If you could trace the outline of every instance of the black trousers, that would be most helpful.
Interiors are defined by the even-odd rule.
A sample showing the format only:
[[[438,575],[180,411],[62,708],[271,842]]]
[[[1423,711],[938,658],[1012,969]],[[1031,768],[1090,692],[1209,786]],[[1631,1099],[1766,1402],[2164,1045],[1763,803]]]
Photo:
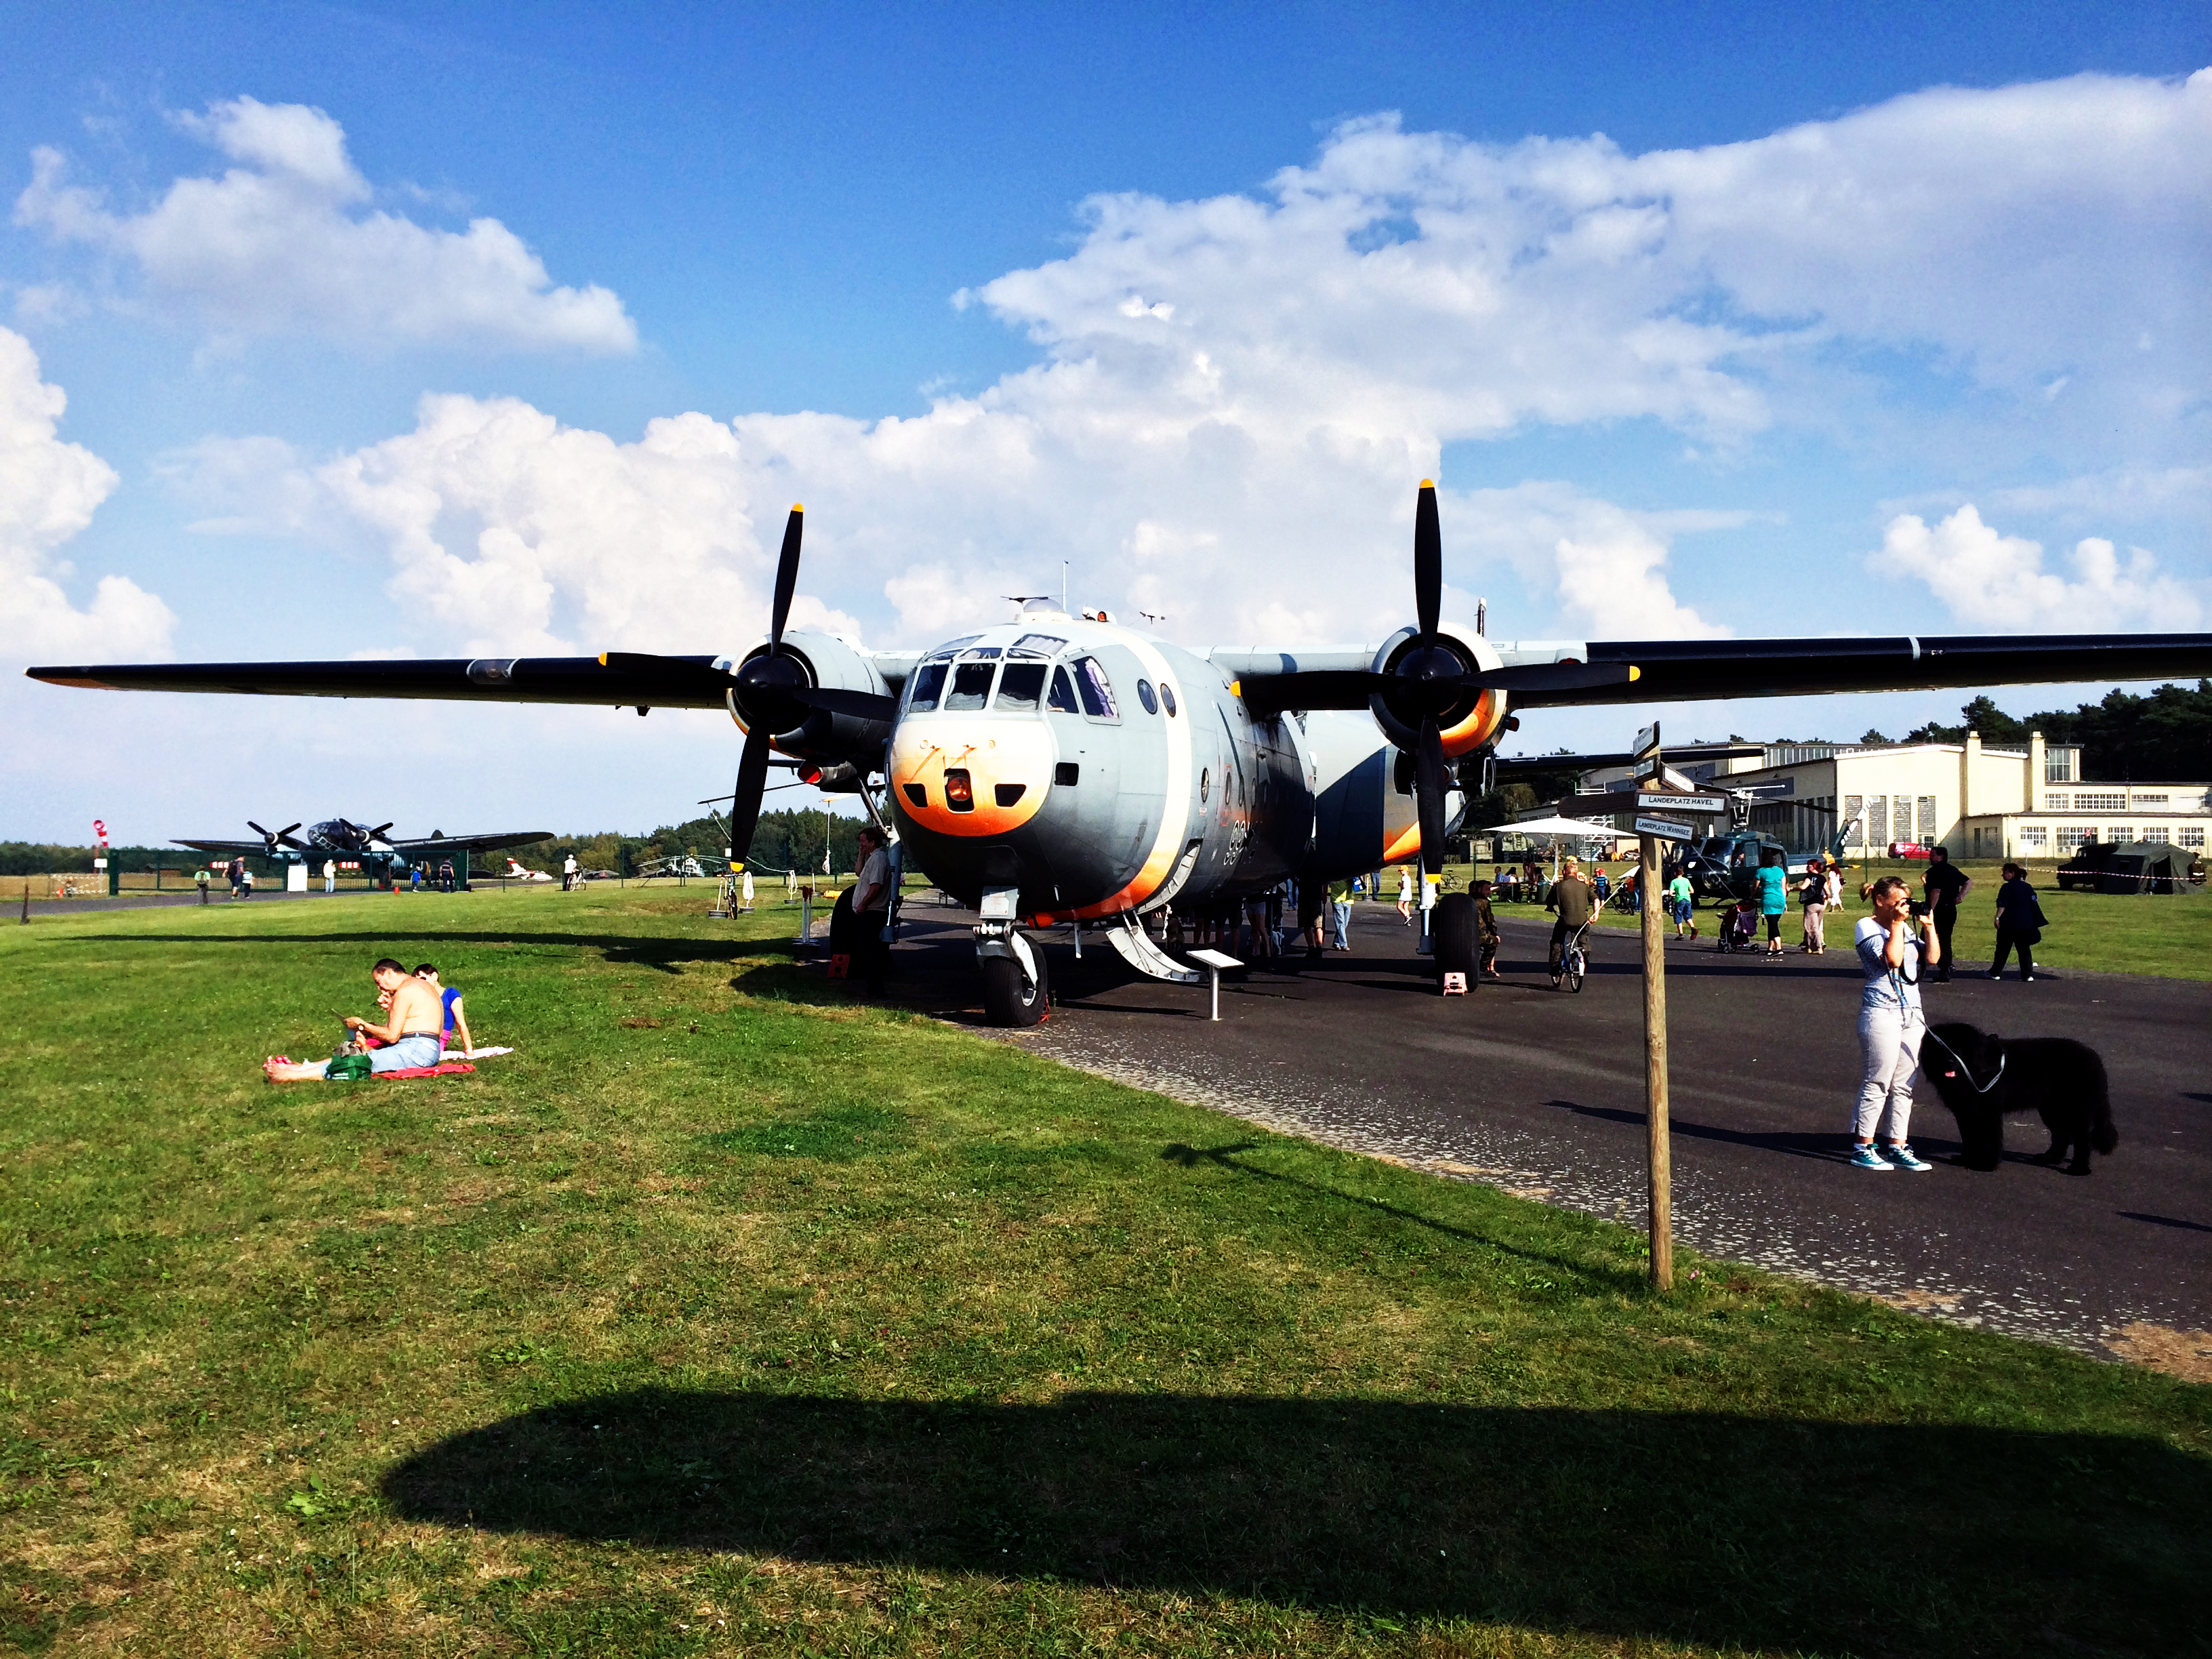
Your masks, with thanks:
[[[884,911],[854,912],[854,968],[859,971],[871,994],[882,995],[890,963],[890,947],[882,936],[886,920]]]
[[[1941,959],[1936,968],[1936,978],[1940,981],[1950,980],[1953,963],[1953,936],[1957,917],[1957,905],[1937,904],[1931,912],[1939,947]]]
[[[2001,927],[1997,930],[1996,956],[1990,970],[1993,975],[2001,973],[2010,953],[2016,949],[2023,976],[2031,975],[2033,970],[2031,942],[2024,934],[2008,928]]]

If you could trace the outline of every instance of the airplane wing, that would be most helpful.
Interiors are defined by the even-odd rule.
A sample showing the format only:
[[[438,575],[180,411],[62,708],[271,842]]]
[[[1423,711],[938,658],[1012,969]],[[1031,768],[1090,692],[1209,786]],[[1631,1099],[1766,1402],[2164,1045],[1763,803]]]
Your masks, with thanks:
[[[200,664],[100,665],[31,668],[28,677],[57,684],[99,689],[263,695],[448,700],[718,708],[724,707],[713,655],[655,658],[612,653],[613,664],[598,657]]]
[[[258,838],[246,841],[216,840],[197,840],[173,838],[173,844],[205,852],[235,855],[262,856],[268,851],[267,844]]]
[[[472,856],[480,853],[528,845],[552,839],[552,832],[512,832],[477,836],[447,836],[421,838],[387,838],[389,846],[404,854],[465,852]]]
[[[1632,703],[1870,691],[1972,688],[2047,683],[2124,682],[2212,675],[2212,634],[2105,635],[1925,636],[1704,641],[1591,641],[1580,653],[1564,647],[1556,659],[1633,665],[1640,672],[1633,683],[1516,691],[1512,702],[1518,708]]]

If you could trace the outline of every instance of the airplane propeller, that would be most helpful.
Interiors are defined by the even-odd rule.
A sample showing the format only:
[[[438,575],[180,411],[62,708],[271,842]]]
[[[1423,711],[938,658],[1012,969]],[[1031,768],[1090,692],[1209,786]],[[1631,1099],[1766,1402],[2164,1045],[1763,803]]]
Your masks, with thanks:
[[[793,504],[782,539],[774,586],[768,647],[729,673],[707,665],[648,653],[608,652],[599,656],[602,665],[696,681],[719,696],[732,695],[748,726],[732,801],[730,844],[741,858],[750,845],[764,788],[771,735],[793,729],[816,710],[888,723],[896,718],[898,699],[881,693],[809,684],[806,669],[783,648],[782,641],[796,588],[803,536],[803,505]]]
[[[302,826],[298,821],[283,830],[273,832],[249,819],[248,825],[263,836],[266,848],[271,853],[280,845],[297,850],[306,850],[305,844],[292,838],[292,832]]]
[[[1314,671],[1257,678],[1246,687],[1247,703],[1267,709],[1359,709],[1378,696],[1398,719],[1414,731],[1415,790],[1425,867],[1433,870],[1440,861],[1449,775],[1441,738],[1442,721],[1474,691],[1545,692],[1588,689],[1629,683],[1640,671],[1626,664],[1559,662],[1471,669],[1440,635],[1443,579],[1440,525],[1433,483],[1424,479],[1417,499],[1413,565],[1416,626],[1414,635],[1387,672],[1369,670]]]

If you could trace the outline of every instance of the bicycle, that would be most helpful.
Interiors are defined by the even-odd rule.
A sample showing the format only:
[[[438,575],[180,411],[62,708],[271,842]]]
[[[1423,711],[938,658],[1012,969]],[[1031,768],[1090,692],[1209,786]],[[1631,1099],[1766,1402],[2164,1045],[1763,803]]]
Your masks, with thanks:
[[[1578,994],[1583,988],[1587,970],[1587,954],[1583,943],[1590,924],[1586,923],[1577,928],[1563,943],[1559,972],[1553,976],[1555,989],[1564,982],[1569,990]]]

